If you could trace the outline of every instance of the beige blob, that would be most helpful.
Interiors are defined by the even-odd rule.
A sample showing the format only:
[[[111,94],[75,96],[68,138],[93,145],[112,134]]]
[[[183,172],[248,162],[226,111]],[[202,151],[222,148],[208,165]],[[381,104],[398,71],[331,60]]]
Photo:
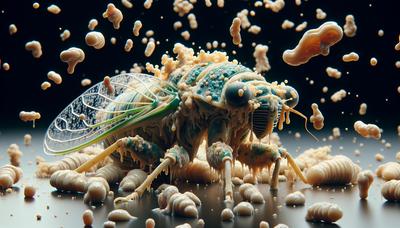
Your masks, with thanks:
[[[108,220],[110,221],[119,222],[123,222],[131,220],[135,218],[134,216],[130,215],[128,211],[121,209],[114,209],[113,211],[109,212],[108,216]]]
[[[386,181],[393,180],[393,179],[400,180],[400,164],[396,162],[389,162],[379,166],[378,167],[376,171],[376,175]]]
[[[44,90],[46,90],[51,87],[51,85],[48,81],[44,81],[41,85],[41,89]]]
[[[293,28],[295,24],[291,21],[286,19],[285,19],[282,24],[281,27],[283,30],[289,29]]]
[[[127,192],[133,192],[136,188],[140,186],[141,183],[143,183],[147,176],[147,173],[140,169],[134,169],[130,171],[129,171],[127,175],[124,177],[120,183],[119,187],[124,191]]]
[[[253,185],[248,183],[244,183],[246,184],[242,184],[239,188],[239,192],[243,199],[252,203],[261,204],[265,202],[263,197],[259,190]]]
[[[338,79],[341,78],[342,73],[337,69],[331,67],[327,67],[326,70],[327,75],[332,78]]]
[[[390,201],[400,201],[400,180],[391,180],[383,184],[381,191],[382,196],[387,200]]]
[[[21,160],[21,158],[23,154],[21,150],[20,150],[18,145],[16,144],[11,144],[7,149],[7,153],[9,157],[11,165],[16,166],[20,166]]]
[[[24,188],[24,194],[25,198],[34,198],[36,192],[36,188],[30,185],[26,185]]]
[[[366,124],[363,122],[359,120],[354,123],[354,128],[357,133],[366,138],[380,139],[381,137],[381,130],[377,125],[371,124]]]
[[[333,94],[332,95],[330,98],[332,101],[332,102],[336,102],[335,103],[340,101],[344,99],[346,97],[347,93],[344,89],[342,89],[338,91]]]
[[[71,34],[69,30],[67,29],[65,29],[60,35],[61,40],[64,41],[65,41],[70,38]]]
[[[318,105],[315,103],[314,102],[311,106],[313,112],[312,116],[309,117],[310,121],[313,125],[314,129],[319,130],[321,130],[324,126],[324,117],[319,109]]]
[[[296,32],[300,32],[304,30],[308,25],[308,23],[309,22],[305,21],[296,26],[295,30]]]
[[[306,218],[307,221],[320,222],[325,222],[330,223],[335,222],[340,219],[343,215],[343,213],[339,206],[336,204],[331,203],[327,202],[317,202],[319,203],[315,203],[310,207],[308,208]]]
[[[96,31],[92,31],[92,32],[87,33],[85,37],[85,41],[87,45],[95,48],[96,49],[100,49],[104,47],[105,45],[105,39],[102,33]]]
[[[89,30],[93,30],[97,27],[98,23],[97,19],[91,19],[88,24],[88,28]]]
[[[354,16],[350,14],[345,17],[345,21],[346,21],[345,25],[343,26],[344,32],[347,37],[353,37],[355,36],[357,31],[357,27],[355,23]]]
[[[5,165],[1,167],[0,168],[0,189],[7,189],[11,187],[21,179],[23,174],[22,169],[18,167],[16,167],[12,165]]]
[[[143,27],[141,26],[143,26],[141,21],[140,20],[136,20],[134,23],[133,30],[133,35],[135,36],[139,36],[140,29]]]
[[[86,87],[86,86],[90,86],[92,82],[90,79],[84,78],[86,79],[82,79],[81,82],[81,86]]]
[[[107,18],[113,25],[114,29],[118,29],[120,28],[120,24],[123,19],[123,15],[121,11],[117,8],[116,8],[114,4],[110,3],[108,3],[106,11],[102,14],[103,18]]]
[[[60,60],[68,64],[68,66],[67,70],[68,74],[73,74],[75,70],[76,65],[81,62],[83,62],[85,58],[85,54],[82,49],[74,47],[72,47],[68,49],[63,51],[60,54]]]
[[[30,134],[25,134],[24,137],[24,145],[27,146],[31,145],[32,137]]]
[[[11,35],[15,35],[13,34],[17,33],[18,30],[15,24],[10,24],[9,27],[9,34]]]
[[[366,199],[368,196],[368,192],[371,185],[374,179],[373,174],[370,170],[365,170],[367,171],[363,171],[358,174],[357,180],[359,191],[359,195],[361,199]]]
[[[362,103],[361,105],[360,103],[359,112],[360,115],[365,115],[367,111],[367,104],[366,103]]]
[[[241,27],[241,22],[240,18],[236,17],[237,18],[234,18],[230,27],[230,36],[231,34],[233,44],[238,45],[241,43],[241,37],[240,33]]]
[[[254,207],[248,202],[240,202],[240,203],[236,205],[233,209],[234,214],[238,215],[239,216],[250,216],[254,214]]]
[[[191,29],[196,29],[198,28],[198,24],[195,14],[191,13],[187,16],[188,22],[189,20],[189,25]]]
[[[20,119],[25,122],[29,121],[33,121],[37,120],[41,118],[41,114],[37,112],[33,111],[28,112],[24,111],[21,111],[19,114]]]
[[[184,0],[174,0],[173,4],[173,8],[174,12],[178,13],[179,16],[182,17],[187,14],[193,9],[193,5],[190,1]]]
[[[285,1],[283,0],[274,0],[276,1],[270,0],[266,0],[262,1],[264,2],[264,7],[267,9],[272,9],[270,10],[274,12],[277,13],[283,9],[285,5]]]
[[[322,9],[318,8],[316,10],[316,17],[318,20],[322,20],[326,18],[327,15]]]
[[[36,58],[40,58],[42,55],[42,47],[39,41],[34,40],[29,42],[28,41],[25,45],[25,48],[26,50],[31,52],[33,57]]]
[[[222,210],[221,215],[221,220],[224,221],[232,221],[234,218],[234,214],[230,208],[226,208]]]
[[[253,58],[254,57],[256,63],[255,68],[258,73],[266,72],[270,70],[271,68],[267,55],[268,50],[268,46],[267,45],[263,45],[259,44],[255,47],[253,54]]]
[[[305,203],[305,198],[304,194],[299,191],[298,191],[291,193],[286,196],[285,199],[285,204],[288,206],[297,206],[304,205]]]
[[[56,84],[60,84],[62,83],[62,79],[61,75],[53,71],[49,71],[47,75],[48,79],[52,81]]]
[[[85,210],[82,215],[82,219],[84,224],[86,225],[84,226],[92,226],[94,219],[93,212],[90,210]]]
[[[56,15],[60,13],[61,11],[61,10],[57,5],[53,4],[51,5],[47,8],[47,11],[51,13]]]
[[[144,53],[146,57],[150,57],[153,53],[155,49],[155,44],[153,40],[150,40],[147,44],[146,48],[145,49]]]
[[[125,52],[130,52],[133,47],[133,41],[131,39],[127,39],[127,40],[124,47]]]
[[[355,62],[359,60],[359,56],[358,54],[354,52],[350,52],[350,53],[343,55],[342,60],[345,62]]]

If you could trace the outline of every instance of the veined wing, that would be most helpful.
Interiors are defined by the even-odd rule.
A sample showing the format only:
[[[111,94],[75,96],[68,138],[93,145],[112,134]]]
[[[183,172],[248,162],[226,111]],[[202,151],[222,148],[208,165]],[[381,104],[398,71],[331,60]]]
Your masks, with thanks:
[[[98,142],[102,140],[117,130],[127,126],[132,126],[161,113],[167,110],[176,108],[179,104],[179,100],[176,87],[171,83],[149,75],[134,73],[127,73],[115,76],[110,79],[110,87],[100,82],[89,89],[76,99],[62,111],[50,125],[46,133],[44,141],[44,149],[45,153],[55,155],[61,155],[73,152]]]

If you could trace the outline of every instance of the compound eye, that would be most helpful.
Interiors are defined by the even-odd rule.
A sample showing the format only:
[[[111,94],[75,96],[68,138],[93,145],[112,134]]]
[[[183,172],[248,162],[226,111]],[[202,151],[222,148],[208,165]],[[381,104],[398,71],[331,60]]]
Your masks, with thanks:
[[[230,105],[234,107],[241,107],[247,105],[249,100],[251,99],[252,95],[250,90],[246,84],[242,82],[233,82],[226,87],[225,94],[226,102]]]

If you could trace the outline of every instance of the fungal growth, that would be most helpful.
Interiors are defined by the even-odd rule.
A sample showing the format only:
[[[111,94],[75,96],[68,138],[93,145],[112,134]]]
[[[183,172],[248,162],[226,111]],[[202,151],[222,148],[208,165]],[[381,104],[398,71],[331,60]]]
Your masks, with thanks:
[[[319,202],[314,204],[308,208],[306,218],[307,221],[318,222],[322,222],[333,223],[339,220],[343,215],[343,213],[339,206],[336,204],[331,203],[327,202]]]
[[[22,177],[23,173],[21,168],[11,165],[5,165],[1,167],[0,168],[0,189],[7,189],[11,187],[19,181]]]
[[[381,138],[381,130],[377,125],[371,124],[366,124],[363,122],[359,120],[354,123],[354,128],[357,133],[366,138],[370,138],[377,139],[377,140]]]
[[[83,62],[85,58],[85,54],[82,49],[74,47],[72,47],[68,49],[63,51],[60,54],[60,60],[68,64],[67,72],[70,74],[73,74],[75,70],[76,65],[81,62]]]
[[[296,66],[301,65],[308,62],[312,57],[320,55],[324,55],[325,56],[329,54],[329,48],[338,42],[342,39],[343,33],[342,29],[334,22],[326,22],[316,29],[311,29],[304,33],[297,46],[292,50],[286,50],[283,54],[282,59],[283,57],[284,62],[292,66]]]
[[[373,177],[373,173],[369,170],[365,170],[367,171],[363,171],[358,174],[357,180],[359,191],[359,195],[361,199],[366,199],[368,196],[368,192],[370,187],[373,182],[374,178]]]

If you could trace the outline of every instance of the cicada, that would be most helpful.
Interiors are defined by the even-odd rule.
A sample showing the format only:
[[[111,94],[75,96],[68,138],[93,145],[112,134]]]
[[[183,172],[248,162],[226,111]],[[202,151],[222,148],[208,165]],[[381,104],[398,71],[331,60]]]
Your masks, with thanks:
[[[78,168],[76,172],[84,172],[107,156],[111,156],[125,170],[150,167],[154,168],[143,183],[131,194],[116,201],[135,199],[142,195],[150,186],[153,180],[164,170],[186,166],[194,159],[201,143],[205,140],[207,145],[206,155],[209,165],[223,174],[225,199],[232,200],[233,196],[231,177],[231,170],[235,159],[247,165],[253,170],[258,170],[275,164],[272,176],[271,189],[277,189],[280,159],[285,157],[299,177],[305,182],[307,181],[291,156],[284,148],[258,140],[270,135],[276,126],[282,130],[284,122],[290,124],[289,113],[293,112],[301,116],[307,121],[306,117],[294,109],[300,97],[295,89],[283,83],[267,82],[263,76],[234,61],[229,61],[224,59],[202,61],[192,61],[177,65],[170,71],[167,78],[162,78],[140,73],[124,73],[110,78],[93,86],[67,106],[49,126],[44,142],[44,149],[47,154],[62,155],[77,151],[94,144],[103,144],[104,151]]]

